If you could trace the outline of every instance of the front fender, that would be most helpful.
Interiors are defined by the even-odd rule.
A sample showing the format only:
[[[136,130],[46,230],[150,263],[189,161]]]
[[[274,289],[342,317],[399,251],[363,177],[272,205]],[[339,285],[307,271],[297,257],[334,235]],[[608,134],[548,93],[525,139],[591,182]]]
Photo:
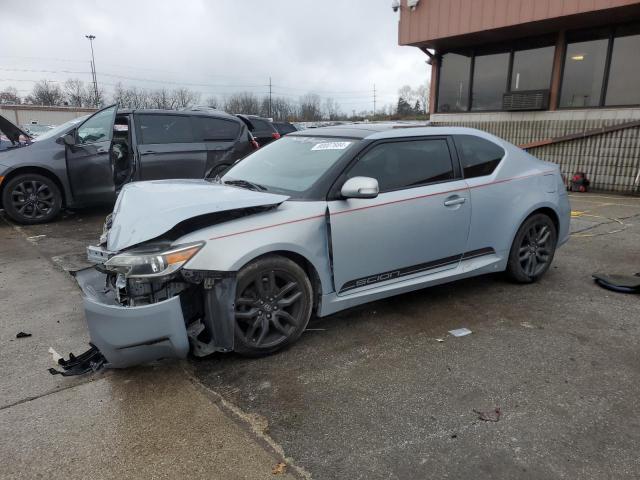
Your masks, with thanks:
[[[186,243],[205,240],[205,245],[184,267],[190,269],[235,272],[256,258],[269,253],[282,252],[289,252],[303,257],[314,267],[320,279],[323,293],[330,293],[333,289],[329,257],[328,231],[325,216],[326,202],[294,202],[288,201],[276,210],[262,213],[203,229],[181,238],[175,243]]]

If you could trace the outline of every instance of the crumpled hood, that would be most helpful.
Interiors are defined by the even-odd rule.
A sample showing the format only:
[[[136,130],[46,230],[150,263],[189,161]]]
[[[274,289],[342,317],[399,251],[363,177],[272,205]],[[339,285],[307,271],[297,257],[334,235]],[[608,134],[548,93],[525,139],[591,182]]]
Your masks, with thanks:
[[[277,205],[287,200],[287,196],[222,185],[203,180],[160,180],[156,181],[135,182],[126,185],[119,194],[111,220],[111,227],[107,236],[107,250],[117,251],[157,237],[168,231],[180,222],[197,216],[219,212],[253,207]]]

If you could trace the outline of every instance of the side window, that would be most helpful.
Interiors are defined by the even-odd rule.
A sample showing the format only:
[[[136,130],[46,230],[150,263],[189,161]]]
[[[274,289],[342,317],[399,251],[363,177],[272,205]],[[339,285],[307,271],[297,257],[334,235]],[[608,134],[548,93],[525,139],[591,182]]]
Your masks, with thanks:
[[[505,154],[505,151],[497,145],[487,140],[471,135],[460,135],[455,137],[455,142],[461,161],[465,178],[471,178],[481,176],[490,175],[498,165]]]
[[[196,130],[199,134],[199,141],[218,141],[223,140],[232,141],[236,139],[240,130],[240,124],[234,121],[230,121],[222,119],[209,117],[199,117],[192,117],[195,124]]]
[[[137,118],[139,122],[139,127],[141,140],[141,144],[191,143],[194,139],[190,117],[185,115],[139,115]]]
[[[348,177],[363,176],[377,179],[381,192],[413,187],[436,182],[444,181],[454,178],[452,163],[447,141],[443,139],[433,139],[384,143],[373,148],[364,154],[348,173]]]
[[[78,129],[76,142],[79,144],[85,144],[111,140],[114,122],[114,115],[116,107],[114,106],[96,114],[81,125]]]
[[[250,118],[250,121],[253,126],[255,131],[269,131],[272,129],[271,128],[267,122],[263,120],[252,118]]]

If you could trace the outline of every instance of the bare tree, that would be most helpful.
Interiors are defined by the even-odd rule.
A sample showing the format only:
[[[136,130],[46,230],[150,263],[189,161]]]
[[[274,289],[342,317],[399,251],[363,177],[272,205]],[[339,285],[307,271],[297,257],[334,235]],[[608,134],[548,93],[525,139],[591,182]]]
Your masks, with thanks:
[[[92,88],[87,88],[87,93],[86,106],[95,107],[99,107],[103,106],[106,102],[106,95],[105,91],[102,87],[98,87],[97,92]],[[98,94],[96,98],[96,93]]]
[[[21,104],[21,99],[16,88],[11,86],[7,86],[4,90],[0,92],[0,104]]]
[[[238,113],[260,115],[260,102],[254,94],[250,92],[241,92],[230,95],[226,101],[225,110],[230,113]]]
[[[278,121],[288,121],[295,120],[298,116],[298,112],[297,105],[285,98],[281,97],[274,97],[272,100],[272,107],[271,109],[273,118]]]
[[[151,108],[162,109],[174,109],[176,106],[176,100],[174,95],[169,92],[164,88],[150,92],[150,96],[149,100]]]
[[[40,105],[54,106],[63,105],[65,96],[60,86],[47,80],[41,80],[34,85],[31,95],[29,97],[32,103]]]
[[[316,121],[322,119],[321,98],[317,94],[309,93],[299,98],[301,99],[299,100],[300,106],[300,119],[304,121]]]
[[[421,103],[424,114],[427,114],[429,110],[430,90],[429,85],[424,83],[419,85],[416,89],[416,94]]]
[[[323,107],[323,117],[329,120],[337,120],[341,117],[340,107],[338,103],[332,98],[326,98]]]
[[[68,105],[79,107],[90,105],[91,94],[87,90],[83,82],[78,79],[68,79],[64,84],[64,89],[65,99]]]
[[[221,107],[221,104],[219,99],[215,95],[211,95],[206,99],[205,104],[208,107],[217,109]]]
[[[169,108],[185,108],[197,104],[200,98],[200,93],[192,91],[186,88],[178,88],[173,91],[171,96],[172,96],[174,106]]]

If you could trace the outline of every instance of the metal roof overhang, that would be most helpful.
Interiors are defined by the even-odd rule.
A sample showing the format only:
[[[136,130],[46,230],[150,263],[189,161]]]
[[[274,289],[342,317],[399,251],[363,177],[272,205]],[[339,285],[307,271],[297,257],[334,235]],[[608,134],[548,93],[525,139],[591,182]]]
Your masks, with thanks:
[[[480,45],[494,44],[556,33],[562,31],[598,27],[640,20],[640,4],[627,6],[560,17],[552,18],[539,21],[514,25],[506,27],[469,33],[461,35],[433,39],[410,44],[423,49],[433,49],[440,53],[444,53],[448,51],[473,47]]]

